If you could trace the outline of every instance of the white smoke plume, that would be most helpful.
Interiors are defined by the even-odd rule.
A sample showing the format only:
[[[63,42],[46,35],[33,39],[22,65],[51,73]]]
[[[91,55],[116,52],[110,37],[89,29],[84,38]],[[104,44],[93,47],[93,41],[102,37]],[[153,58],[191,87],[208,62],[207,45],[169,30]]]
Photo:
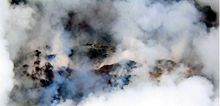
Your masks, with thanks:
[[[186,79],[179,83],[178,85],[174,84],[166,84],[157,86],[153,85],[147,85],[145,84],[140,87],[127,89],[128,90],[114,92],[109,94],[104,94],[104,96],[96,97],[90,97],[87,101],[83,102],[82,101],[82,106],[121,106],[119,105],[127,106],[131,106],[135,105],[140,106],[144,106],[148,105],[153,106],[201,106],[213,106],[211,98],[210,100],[211,95],[213,95],[211,82],[209,82],[205,79],[198,77],[191,77],[193,78]],[[67,105],[62,105],[65,106],[69,106]]]
[[[10,58],[9,57],[9,53],[7,47],[6,47],[8,43],[5,39],[6,31],[7,18],[8,18],[10,14],[9,9],[9,3],[7,1],[1,0],[0,3],[0,16],[1,14],[0,21],[0,62],[1,66],[0,77],[0,87],[1,85],[0,94],[0,101],[1,99],[0,105],[3,106],[7,106],[7,104],[9,100],[9,96],[10,92],[13,87],[13,64]]]
[[[219,43],[218,0],[129,0],[8,0],[0,0],[0,9],[2,16],[0,19],[0,38],[1,42],[0,51],[2,57],[0,63],[5,67],[2,67],[0,83],[3,87],[0,91],[0,106],[92,106],[187,106],[219,106],[219,90]],[[14,69],[11,61],[12,60],[14,64]]]

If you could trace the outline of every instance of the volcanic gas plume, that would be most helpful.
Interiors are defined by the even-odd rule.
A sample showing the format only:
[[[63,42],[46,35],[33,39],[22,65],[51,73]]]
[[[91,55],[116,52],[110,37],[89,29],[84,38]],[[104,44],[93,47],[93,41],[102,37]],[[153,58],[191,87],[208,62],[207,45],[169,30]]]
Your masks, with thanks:
[[[0,0],[0,61],[1,65],[0,78],[0,106],[219,106],[219,48],[218,44],[219,40],[219,19],[218,0]]]

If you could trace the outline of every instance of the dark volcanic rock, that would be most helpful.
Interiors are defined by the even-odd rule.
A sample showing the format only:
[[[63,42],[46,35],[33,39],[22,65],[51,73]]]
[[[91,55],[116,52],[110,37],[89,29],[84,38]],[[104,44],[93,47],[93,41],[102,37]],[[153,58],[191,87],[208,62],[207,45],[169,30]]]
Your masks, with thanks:
[[[162,59],[163,60],[158,60],[155,67],[154,67],[153,71],[149,73],[151,77],[156,78],[160,77],[164,72],[169,72],[173,70],[176,66],[177,65],[174,61],[170,60]]]
[[[212,10],[210,6],[206,6],[201,9],[201,10],[203,14],[203,19],[202,20],[206,25],[208,27],[216,26],[217,24],[217,13],[216,12]]]
[[[13,5],[26,4],[27,2],[27,0],[10,0],[11,5]]]
[[[109,74],[109,73],[121,68],[122,70],[122,68],[129,72],[130,70],[136,68],[137,67],[137,63],[135,61],[129,60],[123,60],[125,61],[121,61],[121,62],[109,65],[105,65],[100,68],[96,70],[95,69],[95,73],[100,74]]]
[[[94,70],[97,75],[102,75],[106,81],[106,83],[113,87],[119,87],[123,89],[124,86],[129,84],[130,80],[131,76],[132,77],[131,73],[130,73],[132,69],[137,68],[137,63],[135,61],[129,60],[123,60],[125,61],[121,61],[121,62],[109,65],[105,65],[100,68],[96,70]],[[125,73],[123,74],[119,73],[121,72],[116,72],[119,70],[125,70]]]

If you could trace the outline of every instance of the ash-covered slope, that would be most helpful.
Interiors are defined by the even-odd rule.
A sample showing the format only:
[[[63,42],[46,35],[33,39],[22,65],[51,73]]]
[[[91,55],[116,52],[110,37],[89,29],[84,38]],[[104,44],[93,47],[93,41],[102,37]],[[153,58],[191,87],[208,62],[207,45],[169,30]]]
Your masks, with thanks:
[[[131,75],[129,74],[133,69],[137,67],[135,62],[130,60],[126,60],[113,64],[109,65],[105,65],[97,69],[92,69],[88,68],[83,70],[72,67],[73,68],[63,66],[59,67],[54,67],[50,62],[57,57],[55,54],[46,54],[38,50],[37,50],[29,54],[25,54],[25,57],[29,57],[31,59],[28,61],[27,60],[23,61],[17,62],[15,70],[15,77],[17,80],[18,85],[14,87],[11,93],[11,99],[18,102],[24,105],[34,105],[40,103],[50,105],[54,102],[58,102],[61,100],[72,99],[76,101],[80,102],[82,98],[84,98],[90,93],[97,92],[101,90],[108,90],[112,89],[116,87],[122,88],[129,83]],[[119,72],[115,72],[118,70],[125,70],[124,75]],[[52,97],[46,98],[42,97],[38,95],[47,95]],[[47,94],[46,90],[52,90],[53,88],[53,92]],[[33,95],[33,92],[40,93],[37,95]],[[32,92],[26,92],[30,90]]]

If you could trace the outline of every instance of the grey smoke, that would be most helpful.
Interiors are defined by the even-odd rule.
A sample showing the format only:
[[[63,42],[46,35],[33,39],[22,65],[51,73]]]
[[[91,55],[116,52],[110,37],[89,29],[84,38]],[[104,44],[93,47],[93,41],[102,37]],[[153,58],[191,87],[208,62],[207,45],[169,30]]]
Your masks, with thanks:
[[[0,18],[0,27],[2,48],[0,52],[3,59],[0,63],[4,64],[1,73],[0,85],[4,85],[0,93],[1,100],[0,105],[5,106],[23,106],[28,105],[33,106],[37,105],[48,106],[117,106],[121,105],[126,106],[144,106],[148,105],[155,106],[218,106],[219,61],[218,60],[219,50],[218,7],[217,0],[206,1],[202,0],[129,0],[45,0],[23,0],[26,1],[9,5],[9,1],[0,1],[0,8],[2,12],[2,18]],[[54,76],[47,79],[47,73],[42,76],[38,76],[41,81],[31,79],[24,74],[31,74],[36,67],[44,70],[48,62],[53,66],[51,70]],[[203,7],[208,5],[217,15],[217,20],[206,20],[205,13],[203,13]],[[171,71],[166,69],[166,59],[176,64]],[[109,67],[113,65],[112,72],[104,73]],[[103,69],[103,73],[99,74],[95,71]],[[133,66],[132,61],[136,62],[134,67],[130,69],[126,68]],[[158,60],[165,61],[165,63],[158,64]],[[40,50],[40,54],[36,55],[36,50]],[[35,64],[36,60],[40,60],[40,64]],[[108,83],[117,83],[111,87]],[[4,39],[9,43],[6,50],[6,43]],[[122,83],[127,80],[128,78],[130,83]],[[13,69],[11,61],[15,64]],[[14,81],[14,88],[11,90]],[[14,70],[14,79],[12,77]],[[42,86],[42,78],[44,82]],[[106,79],[110,82],[106,83]]]

